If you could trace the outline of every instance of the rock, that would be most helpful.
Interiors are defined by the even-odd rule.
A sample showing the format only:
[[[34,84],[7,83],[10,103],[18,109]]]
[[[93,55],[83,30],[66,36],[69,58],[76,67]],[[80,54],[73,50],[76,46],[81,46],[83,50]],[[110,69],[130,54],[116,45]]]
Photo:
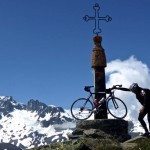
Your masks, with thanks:
[[[3,127],[0,123],[0,129],[4,128]]]
[[[120,150],[122,149],[120,144],[112,140],[108,139],[104,139],[88,138],[79,138],[81,139],[67,141],[62,143],[56,143],[45,146],[43,146],[33,149],[34,150]]]
[[[96,129],[88,129],[90,130],[85,130],[83,131],[83,135],[86,137],[96,138],[103,139],[113,139],[113,137],[111,135],[107,134],[104,132],[100,130]]]
[[[149,150],[150,148],[150,138],[148,137],[136,136],[138,137],[136,137],[132,139],[128,140],[121,144],[123,149],[124,150]]]
[[[77,128],[84,129],[91,129],[91,128],[95,129],[99,129],[105,132],[110,134],[110,133],[114,132],[112,133],[117,132],[115,133],[120,132],[118,133],[122,132],[123,134],[127,134],[128,132],[128,122],[124,120],[114,119],[99,119],[95,120],[88,120],[80,122],[77,123]]]
[[[134,138],[126,141],[123,143],[134,143],[138,141],[144,140],[148,139],[146,138],[148,137],[138,136]]]
[[[18,147],[9,143],[0,143],[0,150],[20,150],[22,149]]]
[[[122,149],[125,150],[136,150],[137,144],[135,143],[122,143],[124,144],[120,144],[122,145]]]
[[[84,129],[77,128],[71,133],[74,135],[83,135]]]
[[[87,130],[85,131],[86,133],[91,132],[89,133],[93,132],[93,136],[105,137],[104,136],[104,134],[108,136],[109,134],[109,136],[114,138],[118,140],[119,142],[123,142],[129,139],[130,139],[130,135],[128,135],[128,122],[124,120],[114,119],[99,119],[95,120],[88,120],[80,122],[77,123],[77,128],[76,126],[77,130],[76,128],[77,131],[82,130]],[[75,132],[72,133],[75,134]],[[76,134],[78,134],[77,132]],[[96,130],[93,130],[94,129]]]

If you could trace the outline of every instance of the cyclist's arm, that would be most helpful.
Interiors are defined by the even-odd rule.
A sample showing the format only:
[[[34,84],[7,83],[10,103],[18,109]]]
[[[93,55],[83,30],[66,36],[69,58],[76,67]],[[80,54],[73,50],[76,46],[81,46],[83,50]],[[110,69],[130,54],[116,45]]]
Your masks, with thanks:
[[[118,90],[127,91],[131,91],[127,88],[120,87],[122,88],[118,88]]]
[[[127,88],[120,87],[115,89],[119,90],[126,91],[131,91]],[[111,88],[105,90],[106,93],[110,93],[111,92]]]

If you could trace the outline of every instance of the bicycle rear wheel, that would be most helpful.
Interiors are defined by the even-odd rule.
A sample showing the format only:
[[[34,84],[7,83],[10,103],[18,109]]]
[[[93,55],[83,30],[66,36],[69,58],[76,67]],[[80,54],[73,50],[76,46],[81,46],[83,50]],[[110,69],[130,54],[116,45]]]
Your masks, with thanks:
[[[87,119],[92,115],[93,111],[93,106],[92,102],[88,99],[84,98],[79,98],[81,99],[77,99],[76,102],[75,100],[71,106],[71,113],[74,118],[78,120],[85,120]]]
[[[114,118],[121,119],[125,118],[127,114],[127,108],[124,102],[120,99],[116,97],[112,98],[111,98],[107,100],[107,107],[108,111]]]

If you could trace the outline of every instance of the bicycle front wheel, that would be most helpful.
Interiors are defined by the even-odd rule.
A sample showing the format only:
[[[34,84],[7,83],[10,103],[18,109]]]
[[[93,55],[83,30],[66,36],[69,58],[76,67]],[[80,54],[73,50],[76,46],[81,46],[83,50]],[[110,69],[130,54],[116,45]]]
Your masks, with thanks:
[[[125,104],[121,99],[114,97],[115,98],[111,98],[107,100],[107,107],[108,111],[114,118],[121,119],[125,118],[127,114],[127,108]]]
[[[93,111],[93,106],[92,102],[88,99],[84,98],[79,98],[81,99],[77,99],[76,102],[75,100],[71,106],[71,113],[74,118],[78,120],[85,120],[87,119],[92,115]]]

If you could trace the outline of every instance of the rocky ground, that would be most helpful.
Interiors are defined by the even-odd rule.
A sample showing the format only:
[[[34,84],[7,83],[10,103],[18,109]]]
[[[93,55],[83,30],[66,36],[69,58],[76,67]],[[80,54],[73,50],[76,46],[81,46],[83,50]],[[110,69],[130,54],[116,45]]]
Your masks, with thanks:
[[[116,140],[112,138],[105,138],[105,139],[89,137],[84,137],[79,139],[73,140],[68,141],[63,143],[57,143],[45,146],[32,149],[33,150],[150,150],[150,138],[146,138],[138,136],[138,137],[135,138],[131,140],[126,141],[126,142],[121,143]]]
[[[123,120],[116,120],[111,119],[113,120],[100,120],[88,121],[80,122],[77,126],[76,130],[70,135],[67,136],[71,139],[67,141],[62,143],[61,142],[35,148],[31,149],[34,150],[150,150],[150,138],[143,137],[139,136],[135,138],[131,139],[130,138],[127,131],[128,127],[128,122]]]

